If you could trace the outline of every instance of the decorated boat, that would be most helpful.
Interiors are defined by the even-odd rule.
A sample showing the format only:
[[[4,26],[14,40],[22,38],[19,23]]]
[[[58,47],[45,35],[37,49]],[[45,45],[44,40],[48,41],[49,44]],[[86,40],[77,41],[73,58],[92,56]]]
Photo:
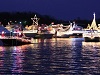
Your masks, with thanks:
[[[39,18],[37,18],[36,14],[33,19],[32,17],[31,20],[33,21],[32,25],[28,26],[28,24],[25,28],[24,30],[23,28],[23,34],[27,37],[33,37],[33,38],[37,35],[38,29],[38,24]]]
[[[93,14],[94,16],[91,26],[88,26],[88,29],[85,29],[85,31],[83,35],[84,41],[87,42],[99,42],[100,40],[100,33],[98,28],[96,24],[95,15],[95,13]]]

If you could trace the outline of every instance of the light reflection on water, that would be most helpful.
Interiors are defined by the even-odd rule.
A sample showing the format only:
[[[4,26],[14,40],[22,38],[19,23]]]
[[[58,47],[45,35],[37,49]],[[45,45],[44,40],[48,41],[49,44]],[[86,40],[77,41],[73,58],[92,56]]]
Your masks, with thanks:
[[[85,41],[81,38],[75,38],[71,39],[65,38],[59,38],[55,39],[55,38],[53,39],[36,39],[34,40],[34,44],[25,45],[19,46],[14,46],[10,47],[4,46],[5,47],[0,46],[0,74],[26,74],[49,75],[74,75],[72,74],[79,75],[96,75],[100,73],[99,68],[100,70],[100,43],[98,42],[83,42]]]

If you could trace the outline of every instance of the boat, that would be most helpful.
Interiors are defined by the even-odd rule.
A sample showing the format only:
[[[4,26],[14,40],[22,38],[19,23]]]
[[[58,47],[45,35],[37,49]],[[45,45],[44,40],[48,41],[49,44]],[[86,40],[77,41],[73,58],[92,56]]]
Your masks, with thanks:
[[[87,42],[99,42],[100,40],[100,32],[99,34],[97,30],[91,30],[93,29],[89,30],[86,30],[84,34],[83,35],[84,41]]]
[[[32,25],[28,26],[27,24],[26,26],[23,30],[23,34],[27,37],[32,37],[33,38],[37,35],[38,29],[38,24],[39,18],[37,18],[36,14],[33,19],[32,17],[31,20],[33,21]]]
[[[74,38],[78,37],[82,37],[82,36],[84,32],[84,31],[83,27],[82,27],[78,25],[74,23],[76,22],[73,22],[73,26],[71,32],[72,33],[71,37],[76,37]]]
[[[5,34],[3,35],[9,36],[10,35],[10,31],[4,27],[5,26],[0,25],[0,35]]]
[[[93,14],[94,16],[93,20],[90,27],[88,24],[88,29],[85,29],[85,33],[84,31],[83,36],[85,42],[99,42],[100,40],[100,33],[96,24],[95,15],[95,13]]]
[[[8,36],[17,36],[17,37],[21,35],[22,33],[23,35],[22,29],[22,25],[20,24],[9,24],[4,27],[9,31],[9,35],[7,34],[4,35]]]
[[[51,27],[53,26],[43,26],[45,25],[38,27],[38,34],[34,37],[37,38],[49,39],[53,38],[53,37],[55,34],[55,29]]]
[[[37,29],[37,25],[32,25],[28,27],[27,25],[23,31],[22,30],[23,34],[27,37],[30,37],[34,38],[37,34],[38,30]]]
[[[52,29],[52,27],[46,25],[46,27],[44,24],[40,26],[38,25],[39,17],[38,19],[36,15],[35,14],[34,18],[31,18],[33,22],[33,24],[29,26],[26,26],[24,30],[23,28],[23,33],[26,37],[39,38],[52,38],[54,34],[54,31],[53,33],[54,29]]]
[[[59,38],[68,38],[72,35],[71,28],[72,30],[72,26],[70,25],[65,28],[63,28],[63,26],[58,27],[56,37]]]
[[[64,26],[60,26],[62,27],[58,28],[57,33],[57,37],[66,38],[72,37],[76,37],[81,36],[82,38],[83,31],[84,33],[83,27],[79,26],[74,23],[75,24],[70,23],[70,25],[67,25],[65,29]]]

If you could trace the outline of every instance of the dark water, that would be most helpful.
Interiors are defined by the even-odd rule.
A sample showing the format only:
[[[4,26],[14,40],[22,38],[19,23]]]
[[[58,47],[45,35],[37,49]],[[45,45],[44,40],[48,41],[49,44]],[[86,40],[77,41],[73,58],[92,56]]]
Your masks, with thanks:
[[[79,38],[68,39],[64,38],[59,38],[57,39],[36,39],[34,40],[34,44],[25,45],[21,46],[14,46],[10,47],[4,46],[5,47],[0,46],[0,75],[31,75],[29,74],[36,75],[100,75],[100,43],[98,42],[83,42],[83,39]]]

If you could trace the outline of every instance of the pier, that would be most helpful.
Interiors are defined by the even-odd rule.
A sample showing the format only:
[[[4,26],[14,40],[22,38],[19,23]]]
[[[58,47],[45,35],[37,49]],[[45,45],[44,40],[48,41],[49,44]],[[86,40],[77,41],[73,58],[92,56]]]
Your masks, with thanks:
[[[27,44],[31,44],[32,43],[31,39],[27,38],[19,37],[0,37],[0,41],[1,41],[3,45],[11,46],[22,45]]]

